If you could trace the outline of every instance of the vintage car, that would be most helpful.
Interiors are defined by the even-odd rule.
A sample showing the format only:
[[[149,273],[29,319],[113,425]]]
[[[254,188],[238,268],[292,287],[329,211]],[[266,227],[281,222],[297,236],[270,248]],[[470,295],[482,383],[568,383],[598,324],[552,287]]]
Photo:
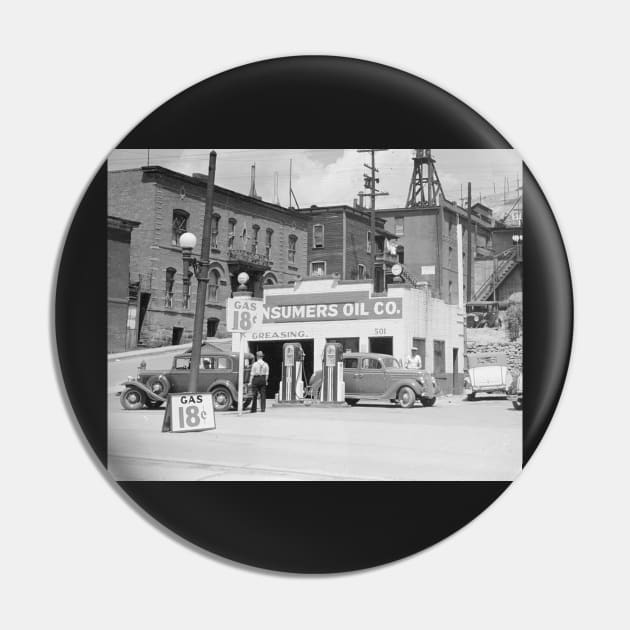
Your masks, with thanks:
[[[405,369],[394,356],[375,353],[345,353],[343,357],[345,392],[345,402],[354,407],[361,399],[370,400],[388,400],[405,408],[412,408],[418,399],[423,406],[430,407],[436,402],[436,397],[439,392],[436,382],[431,374],[421,369]],[[313,373],[309,383],[313,397],[317,398],[322,381],[322,371]]]
[[[468,302],[466,305],[466,326],[469,328],[499,328],[502,326],[501,311],[501,307],[508,308],[504,303],[493,301],[487,301],[483,302]]]
[[[523,373],[521,372],[517,377],[513,379],[511,384],[508,390],[508,398],[512,403],[513,407],[517,410],[521,410],[523,402]]]
[[[146,406],[150,409],[159,408],[166,400],[169,393],[187,392],[190,375],[191,351],[174,357],[171,369],[165,370],[153,370],[139,369],[136,378],[131,378],[123,383],[125,388],[120,394],[122,408],[129,410],[141,409]],[[236,408],[238,399],[239,353],[221,353],[202,346],[198,383],[198,392],[211,392],[213,396],[213,403],[215,411],[224,411]],[[245,353],[244,383],[248,383],[253,355]],[[244,392],[244,406],[248,406],[251,401],[251,394],[247,385]]]
[[[503,353],[479,353],[467,355],[467,372],[464,379],[464,391],[468,400],[472,401],[480,394],[506,396],[508,388],[513,380],[507,365],[507,356]]]

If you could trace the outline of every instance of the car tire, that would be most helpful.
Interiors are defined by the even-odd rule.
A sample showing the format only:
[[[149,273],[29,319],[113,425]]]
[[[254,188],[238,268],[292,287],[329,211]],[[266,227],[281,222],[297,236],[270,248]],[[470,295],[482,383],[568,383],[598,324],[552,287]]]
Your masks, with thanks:
[[[411,387],[407,386],[402,386],[398,392],[397,398],[399,402],[401,407],[406,409],[411,408],[415,405],[416,399],[416,395],[414,391]]]
[[[467,395],[467,400],[470,401],[474,401],[476,396],[475,393],[472,393]]]
[[[234,401],[232,395],[226,387],[220,386],[212,389],[211,393],[213,397],[213,406],[215,411],[226,411],[230,410]]]
[[[430,407],[434,405],[436,401],[436,397],[421,397],[420,400],[421,404],[425,407]]]
[[[357,405],[359,401],[359,399],[350,398],[346,398],[345,401],[349,406],[353,407]]]
[[[121,394],[120,399],[122,407],[127,410],[138,410],[144,407],[146,400],[146,395],[140,390],[133,388],[128,388]]]
[[[153,375],[148,378],[146,382],[146,387],[152,392],[157,395],[161,397],[166,397],[170,389],[170,383],[164,375],[160,374],[161,375]]]
[[[522,402],[516,401],[512,401],[512,404],[515,410],[522,410]]]

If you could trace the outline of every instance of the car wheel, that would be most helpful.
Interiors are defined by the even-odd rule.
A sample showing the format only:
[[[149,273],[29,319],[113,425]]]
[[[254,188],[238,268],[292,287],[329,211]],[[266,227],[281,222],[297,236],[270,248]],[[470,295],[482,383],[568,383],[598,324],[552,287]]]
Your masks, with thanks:
[[[134,388],[128,388],[122,393],[120,398],[122,407],[127,410],[137,410],[142,409],[146,401],[146,397],[143,392]]]
[[[403,386],[398,393],[398,399],[402,408],[412,408],[416,401],[416,395],[412,388],[407,386]]]
[[[520,401],[512,401],[512,406],[513,404],[514,409],[519,410],[519,411],[522,410],[522,402]]]
[[[434,405],[436,401],[436,397],[421,397],[420,400],[421,404],[425,407],[430,407]]]
[[[470,401],[474,401],[475,399],[475,393],[472,393],[467,395],[467,400]]]
[[[158,401],[152,400],[147,398],[145,405],[150,409],[157,409],[161,407],[163,403],[161,402],[163,401]]]
[[[170,389],[170,383],[165,376],[160,374],[161,375],[153,375],[148,378],[146,382],[146,387],[155,394],[161,397],[166,397]]]
[[[345,401],[349,406],[355,406],[358,404],[359,400],[360,399],[346,398]]]
[[[213,406],[215,411],[226,411],[230,410],[234,401],[232,396],[230,392],[227,388],[223,387],[218,387],[212,390],[213,402]]]

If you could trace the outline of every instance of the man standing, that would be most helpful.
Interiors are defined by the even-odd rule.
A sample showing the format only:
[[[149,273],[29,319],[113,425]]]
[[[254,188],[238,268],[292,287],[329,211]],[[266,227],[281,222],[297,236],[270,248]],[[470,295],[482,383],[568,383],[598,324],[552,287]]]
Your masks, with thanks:
[[[251,413],[256,413],[257,409],[257,400],[259,393],[261,398],[260,406],[261,412],[265,412],[266,406],[266,388],[268,383],[269,371],[269,365],[263,360],[263,351],[256,351],[257,360],[253,365],[250,374],[250,385],[253,391],[253,395]]]
[[[412,346],[411,353],[407,358],[405,367],[408,369],[422,369],[422,360],[418,353],[418,349]]]

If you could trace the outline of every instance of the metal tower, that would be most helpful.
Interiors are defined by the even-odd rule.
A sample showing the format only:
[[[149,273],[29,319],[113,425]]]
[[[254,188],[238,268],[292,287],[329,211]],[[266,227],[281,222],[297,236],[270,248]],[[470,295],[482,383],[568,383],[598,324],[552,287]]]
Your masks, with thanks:
[[[262,197],[257,194],[255,184],[255,180],[256,176],[255,171],[256,168],[254,163],[251,167],[251,180],[249,196],[259,200],[263,199],[262,198]]]
[[[410,184],[406,207],[433,207],[438,205],[443,192],[441,184],[435,166],[435,161],[431,155],[431,149],[415,149],[414,165],[413,172]]]

